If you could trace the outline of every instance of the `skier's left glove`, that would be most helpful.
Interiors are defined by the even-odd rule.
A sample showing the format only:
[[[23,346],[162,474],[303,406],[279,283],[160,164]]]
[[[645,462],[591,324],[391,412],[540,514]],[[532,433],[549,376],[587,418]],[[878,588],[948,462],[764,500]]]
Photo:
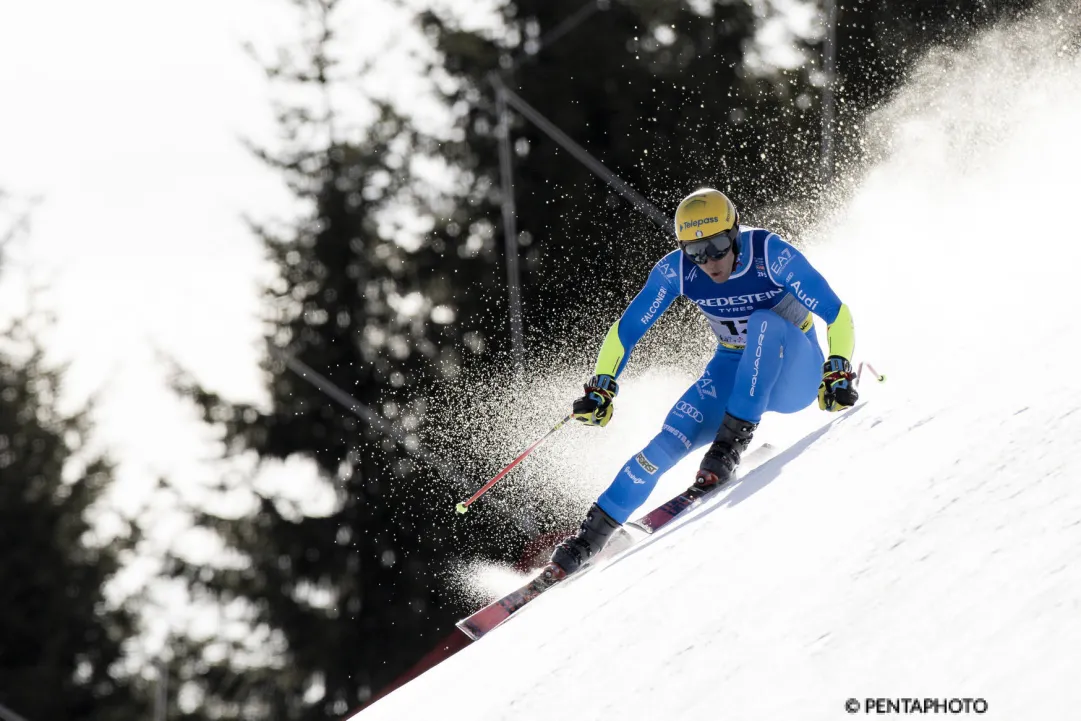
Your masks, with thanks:
[[[618,386],[613,376],[605,374],[592,376],[584,387],[585,395],[573,402],[572,410],[575,419],[588,425],[604,427],[610,420],[614,411],[612,402],[618,391]]]
[[[840,356],[830,356],[823,366],[823,378],[818,391],[818,401],[820,409],[833,412],[839,411],[852,406],[858,401],[858,393],[855,386],[856,374],[852,372],[851,364],[848,360]]]

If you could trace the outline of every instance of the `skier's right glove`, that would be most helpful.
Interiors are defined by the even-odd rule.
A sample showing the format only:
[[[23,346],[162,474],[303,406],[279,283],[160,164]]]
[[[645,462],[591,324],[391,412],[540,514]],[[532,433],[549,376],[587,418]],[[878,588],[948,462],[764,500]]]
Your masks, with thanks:
[[[858,400],[858,393],[855,386],[856,375],[852,370],[850,362],[841,356],[830,356],[823,365],[823,379],[819,387],[818,398],[820,409],[835,412],[853,406]]]
[[[612,402],[618,391],[618,386],[613,376],[605,374],[592,376],[584,387],[585,395],[573,402],[573,417],[577,420],[588,425],[604,427],[613,415],[614,409]]]

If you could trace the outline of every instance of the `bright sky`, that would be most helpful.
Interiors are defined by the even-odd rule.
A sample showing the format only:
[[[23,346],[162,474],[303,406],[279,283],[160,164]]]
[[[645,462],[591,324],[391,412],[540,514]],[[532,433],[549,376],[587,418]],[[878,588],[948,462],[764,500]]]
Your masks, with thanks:
[[[270,139],[272,127],[264,78],[238,47],[247,33],[273,30],[249,0],[148,3],[133,0],[92,3],[50,1],[4,5],[0,13],[0,93],[5,109],[0,142],[0,187],[18,196],[41,196],[29,236],[14,250],[0,286],[3,313],[22,308],[28,281],[44,292],[34,305],[56,312],[57,326],[46,336],[53,359],[71,363],[67,397],[75,402],[99,392],[99,435],[119,456],[126,497],[139,496],[151,471],[165,472],[190,466],[191,430],[180,426],[184,413],[163,388],[163,370],[154,358],[155,348],[172,355],[211,386],[243,399],[259,397],[257,372],[259,245],[242,223],[242,212],[264,216],[288,200],[273,174],[263,169],[237,142],[241,136]],[[256,17],[263,27],[241,20]]]

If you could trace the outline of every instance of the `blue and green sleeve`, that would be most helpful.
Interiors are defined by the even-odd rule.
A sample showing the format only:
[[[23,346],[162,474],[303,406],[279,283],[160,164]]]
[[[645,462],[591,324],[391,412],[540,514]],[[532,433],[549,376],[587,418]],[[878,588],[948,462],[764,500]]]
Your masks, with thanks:
[[[679,294],[677,271],[673,272],[672,264],[678,269],[681,258],[677,255],[670,254],[656,264],[650,273],[644,286],[630,303],[620,318],[609,329],[595,365],[594,374],[606,374],[617,378],[625,367],[633,348],[649,328],[667,309]]]
[[[766,261],[771,280],[787,289],[806,309],[826,321],[829,350],[829,355],[839,355],[851,361],[855,343],[853,319],[848,306],[842,302],[826,280],[797,249],[774,234],[766,242]]]

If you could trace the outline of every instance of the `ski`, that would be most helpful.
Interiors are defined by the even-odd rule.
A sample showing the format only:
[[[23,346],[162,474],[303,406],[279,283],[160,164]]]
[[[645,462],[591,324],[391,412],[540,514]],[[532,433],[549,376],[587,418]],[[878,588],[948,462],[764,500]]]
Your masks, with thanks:
[[[564,571],[559,566],[550,563],[542,569],[540,573],[529,582],[520,588],[480,609],[468,617],[457,622],[457,627],[475,641],[500,625],[531,601],[567,577]]]
[[[705,493],[693,492],[689,489],[682,492],[668,501],[637,519],[628,523],[630,527],[648,534],[652,534],[672,521],[685,511],[717,493],[728,484],[724,484]]]
[[[701,493],[689,488],[637,519],[628,523],[630,527],[648,534],[652,534],[675,519],[684,512],[729,487],[731,483],[725,483],[705,493]],[[751,465],[757,466],[771,458],[775,450],[774,446],[768,443],[764,443],[746,456],[743,466],[747,467]]]
[[[631,547],[635,539],[625,528],[619,528],[598,554],[574,573],[568,576],[559,566],[549,563],[527,584],[480,609],[468,617],[457,622],[456,626],[468,636],[475,641],[509,619],[530,602],[550,588],[560,583],[570,583],[584,575],[588,571]]]
[[[576,572],[569,576],[555,564],[548,564],[530,581],[518,589],[494,601],[467,617],[457,622],[456,626],[474,641],[479,639],[505,622],[536,598],[549,589],[566,581],[572,581],[584,575],[588,570],[597,566],[634,545],[635,539],[625,528],[621,528],[613,536],[599,554]],[[690,508],[709,498],[731,484],[724,484],[704,494],[691,493],[689,489],[634,521],[625,525],[648,534],[654,533]],[[772,457],[775,447],[765,442],[744,458],[744,467],[753,468]]]

